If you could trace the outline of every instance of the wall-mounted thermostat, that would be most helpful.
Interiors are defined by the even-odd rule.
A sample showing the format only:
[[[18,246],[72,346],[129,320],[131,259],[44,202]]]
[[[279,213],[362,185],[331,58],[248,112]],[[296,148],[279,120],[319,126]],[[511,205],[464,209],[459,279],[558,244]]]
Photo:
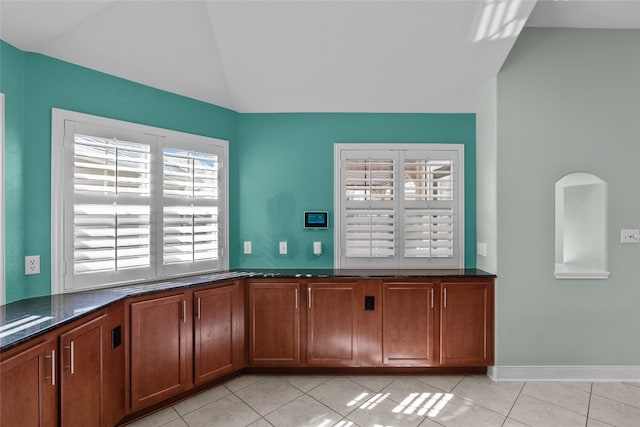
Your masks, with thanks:
[[[304,212],[304,228],[328,228],[328,212],[324,211],[313,211],[311,212]]]

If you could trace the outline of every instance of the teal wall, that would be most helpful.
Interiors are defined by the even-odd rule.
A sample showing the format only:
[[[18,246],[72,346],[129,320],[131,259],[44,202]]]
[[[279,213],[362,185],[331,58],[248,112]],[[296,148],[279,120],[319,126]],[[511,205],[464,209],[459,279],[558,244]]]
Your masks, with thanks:
[[[3,42],[0,63],[0,91],[6,94],[7,125],[6,156],[7,239],[6,244],[6,298],[8,302],[27,297],[48,294],[50,290],[51,259],[50,238],[51,108],[58,108],[229,140],[229,179],[230,267],[279,267],[318,268],[333,267],[333,143],[391,143],[461,143],[465,145],[465,200],[466,266],[475,267],[475,114],[243,114],[159,90],[38,54],[23,52]],[[303,230],[301,213],[309,208],[331,211],[329,230]],[[23,275],[24,255],[41,255],[41,275],[28,276]],[[288,240],[290,254],[282,257],[276,253],[279,240]],[[311,241],[323,241],[323,255],[312,256]],[[253,255],[243,255],[241,245],[244,240],[253,241]]]
[[[236,130],[238,114],[233,111],[135,83],[38,54],[22,52],[2,42],[0,65],[0,92],[5,93],[7,134],[6,143],[6,302],[28,297],[50,294],[51,256],[51,188],[51,108],[58,108],[229,140],[230,159],[236,158]],[[24,255],[41,255],[41,275],[24,276]],[[236,204],[234,187],[231,186],[230,205]],[[237,169],[232,162],[231,169]]]
[[[334,183],[334,143],[459,143],[465,145],[465,258],[467,267],[475,267],[475,114],[411,114],[301,113],[297,114],[240,114],[237,137],[241,140],[238,160],[241,173],[239,177],[239,208],[231,213],[238,216],[237,227],[231,235],[240,239],[232,245],[232,265],[242,268],[257,267],[277,267],[320,268],[333,267]],[[304,210],[329,210],[330,224],[329,230],[304,230],[302,224]],[[322,241],[324,254],[316,257],[312,254],[312,241]],[[288,241],[289,255],[279,255],[277,243],[281,240]],[[253,251],[251,255],[243,255],[241,241],[252,241]]]
[[[500,366],[583,365],[637,366],[640,359],[640,245],[620,244],[620,229],[640,228],[640,30],[527,29],[520,36],[498,76],[497,95],[497,149],[493,161],[497,171],[497,202],[494,214],[497,218],[496,364]],[[590,172],[608,183],[608,268],[611,273],[609,280],[555,280],[554,275],[554,185],[557,180],[570,172]],[[493,163],[489,158],[482,166]]]
[[[23,193],[24,157],[28,154],[23,144],[24,136],[24,95],[25,53],[0,40],[0,90],[5,96],[5,198],[4,202],[5,212],[5,279],[7,284],[5,295],[6,301],[18,299],[31,294],[25,293],[23,287],[8,285],[14,283],[22,285],[25,277],[24,272],[25,238],[24,240],[25,220],[24,208],[25,200]],[[22,266],[21,270],[16,266]]]

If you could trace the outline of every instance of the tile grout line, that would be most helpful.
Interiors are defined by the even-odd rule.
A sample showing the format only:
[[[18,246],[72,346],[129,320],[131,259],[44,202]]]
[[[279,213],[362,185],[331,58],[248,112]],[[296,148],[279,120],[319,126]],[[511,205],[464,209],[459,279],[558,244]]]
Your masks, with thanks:
[[[502,424],[502,426],[504,426],[509,418],[511,413],[522,393],[527,383],[528,382],[524,381],[522,386],[508,412]],[[517,421],[523,424],[525,424],[519,421]]]
[[[593,382],[591,382],[590,385],[589,394],[589,398],[585,423],[585,427],[588,427],[589,421],[589,417],[590,411],[591,401],[593,394]]]

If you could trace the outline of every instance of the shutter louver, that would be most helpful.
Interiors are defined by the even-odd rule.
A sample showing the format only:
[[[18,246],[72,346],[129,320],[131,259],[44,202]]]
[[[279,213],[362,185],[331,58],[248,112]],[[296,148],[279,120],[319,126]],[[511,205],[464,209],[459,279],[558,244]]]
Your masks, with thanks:
[[[419,257],[430,258],[453,257],[453,215],[451,209],[434,209],[430,210],[408,209],[405,212],[404,241],[405,257]]]
[[[394,167],[392,159],[348,159],[346,162],[346,183],[345,188],[346,200],[359,201],[389,201],[394,199]]]
[[[150,190],[150,145],[112,139],[74,134],[74,181],[73,262],[75,274],[117,271],[128,269],[149,267],[151,263],[151,242],[150,225],[151,215],[149,202]]]
[[[364,210],[348,209],[346,215],[345,228],[346,256],[355,258],[358,257],[371,257],[375,258],[388,257],[393,257],[395,244],[394,231],[394,214],[392,209]]]
[[[163,184],[165,203],[163,214],[163,261],[165,265],[192,263],[202,261],[211,261],[219,259],[219,223],[217,202],[219,194],[218,172],[219,168],[218,156],[214,154],[186,151],[166,147],[163,151],[164,165]]]
[[[405,160],[404,170],[405,174],[405,201],[453,201],[453,167],[452,160],[408,160]]]

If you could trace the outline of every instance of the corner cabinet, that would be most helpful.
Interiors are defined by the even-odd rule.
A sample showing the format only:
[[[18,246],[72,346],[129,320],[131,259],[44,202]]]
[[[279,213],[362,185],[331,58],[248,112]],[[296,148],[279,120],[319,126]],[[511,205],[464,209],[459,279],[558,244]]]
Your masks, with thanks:
[[[132,413],[174,397],[195,387],[234,372],[244,367],[244,290],[239,281],[189,289],[182,292],[165,292],[152,297],[140,297],[127,300],[129,332],[128,349],[127,412]]]
[[[440,364],[448,366],[487,366],[494,364],[494,291],[493,280],[474,280],[470,279],[456,280],[444,280],[441,284],[440,348]]]

